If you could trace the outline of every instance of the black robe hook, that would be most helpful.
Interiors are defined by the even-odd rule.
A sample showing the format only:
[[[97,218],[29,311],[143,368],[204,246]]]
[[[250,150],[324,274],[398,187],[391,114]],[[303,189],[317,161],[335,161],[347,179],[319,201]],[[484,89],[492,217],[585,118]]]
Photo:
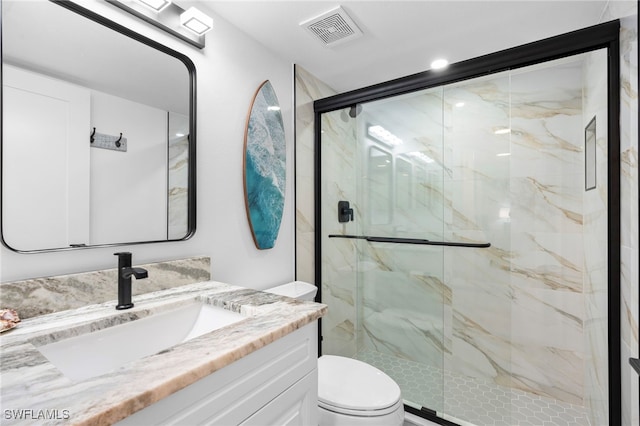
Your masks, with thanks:
[[[93,143],[95,139],[96,128],[94,127],[93,126],[93,130],[90,136],[90,143]]]

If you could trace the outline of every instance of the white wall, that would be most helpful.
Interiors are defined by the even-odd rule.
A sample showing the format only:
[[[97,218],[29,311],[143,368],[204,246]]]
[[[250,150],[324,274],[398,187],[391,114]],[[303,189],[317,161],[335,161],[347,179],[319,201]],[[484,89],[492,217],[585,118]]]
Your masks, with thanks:
[[[201,9],[214,17],[215,29],[207,35],[207,46],[202,51],[194,48],[104,2],[86,0],[81,2],[84,6],[189,56],[197,68],[197,231],[191,240],[180,242],[78,250],[37,254],[17,254],[2,246],[0,253],[0,281],[5,282],[22,279],[80,272],[115,267],[116,263],[113,253],[124,249],[132,252],[135,264],[202,255],[211,257],[213,279],[254,288],[263,288],[293,279],[293,135],[292,112],[292,66],[207,9],[206,4],[201,4]],[[288,179],[283,220],[276,246],[272,250],[260,251],[255,248],[245,212],[242,169],[244,129],[247,112],[253,95],[260,84],[267,79],[271,81],[279,98],[287,137],[287,173]]]
[[[168,195],[167,186],[168,168],[167,139],[168,117],[166,111],[93,90],[91,98],[91,129],[96,128],[98,132],[117,137],[121,132],[127,143],[127,152],[109,149],[94,148],[90,150],[91,211],[90,216],[90,244],[95,245],[115,242],[154,241],[167,239],[167,213]]]
[[[18,250],[29,250],[62,247],[87,241],[89,232],[89,158],[90,150],[86,134],[90,119],[90,91],[85,88],[11,66],[3,66],[3,139],[2,143],[3,173],[3,238],[8,245]]]

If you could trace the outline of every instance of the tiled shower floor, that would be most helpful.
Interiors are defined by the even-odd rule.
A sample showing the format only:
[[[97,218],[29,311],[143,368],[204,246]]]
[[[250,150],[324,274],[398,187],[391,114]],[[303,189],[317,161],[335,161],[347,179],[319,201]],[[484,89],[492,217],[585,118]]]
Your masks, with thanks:
[[[423,406],[437,411],[443,417],[460,424],[471,424],[482,426],[589,426],[590,422],[584,408],[512,389],[501,387],[491,383],[447,372],[443,375],[440,369],[423,364],[372,351],[362,351],[357,354],[356,358],[375,366],[383,371],[395,380],[401,388],[405,402],[418,407]],[[446,393],[442,392],[446,385]]]

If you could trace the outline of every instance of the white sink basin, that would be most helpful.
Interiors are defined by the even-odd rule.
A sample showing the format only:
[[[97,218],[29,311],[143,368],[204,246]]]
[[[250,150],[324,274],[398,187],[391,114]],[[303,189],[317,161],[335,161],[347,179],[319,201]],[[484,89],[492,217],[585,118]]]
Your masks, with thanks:
[[[69,378],[73,380],[82,380],[109,372],[127,363],[149,355],[155,354],[176,345],[215,330],[240,321],[246,318],[237,313],[195,301],[193,303],[174,309],[153,314],[148,317],[45,345],[37,348],[43,355]]]

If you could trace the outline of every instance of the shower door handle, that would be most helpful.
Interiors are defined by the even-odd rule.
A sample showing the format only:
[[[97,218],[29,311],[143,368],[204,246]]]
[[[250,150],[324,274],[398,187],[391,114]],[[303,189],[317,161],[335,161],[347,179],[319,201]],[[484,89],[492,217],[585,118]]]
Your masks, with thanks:
[[[441,246],[456,247],[479,248],[487,248],[492,245],[489,243],[467,243],[459,242],[437,241],[433,241],[425,239],[402,238],[386,237],[374,237],[366,236],[364,239],[370,242],[388,243],[405,244],[426,245]]]
[[[491,243],[469,243],[459,242],[437,241],[433,241],[425,239],[404,238],[388,237],[364,236],[348,235],[336,234],[332,234],[327,237],[332,238],[361,239],[370,242],[385,243],[404,244],[425,245],[440,246],[455,247],[478,248],[486,248],[491,247]]]

